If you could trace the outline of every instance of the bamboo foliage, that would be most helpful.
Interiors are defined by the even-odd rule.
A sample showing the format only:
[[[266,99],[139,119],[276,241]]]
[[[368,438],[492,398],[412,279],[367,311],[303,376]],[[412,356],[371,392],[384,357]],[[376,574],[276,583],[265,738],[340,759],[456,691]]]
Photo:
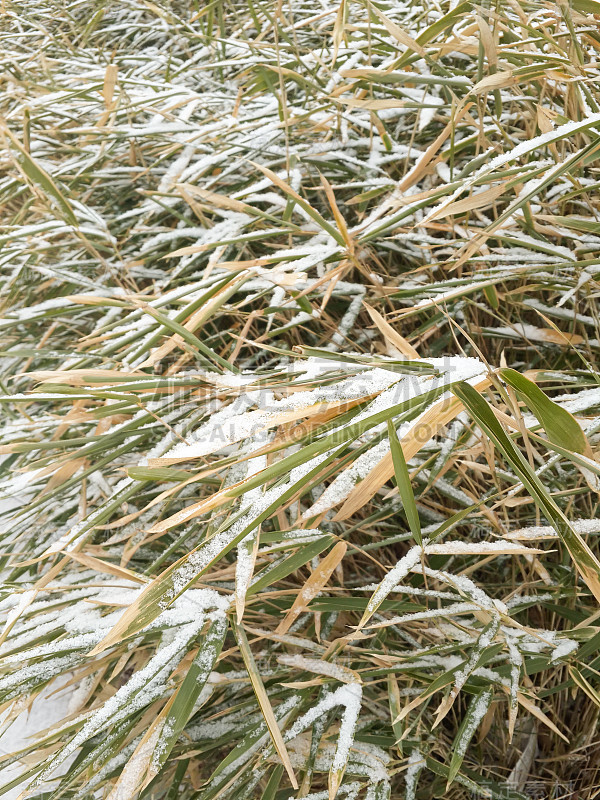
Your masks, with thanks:
[[[598,199],[600,3],[595,0],[495,2],[295,2],[23,2],[2,5],[0,397],[0,797],[220,800],[451,798],[595,797],[598,776],[594,745],[598,726],[600,420],[598,282]],[[48,726],[39,710],[56,708],[57,692],[69,698]],[[27,713],[31,738],[16,735]]]

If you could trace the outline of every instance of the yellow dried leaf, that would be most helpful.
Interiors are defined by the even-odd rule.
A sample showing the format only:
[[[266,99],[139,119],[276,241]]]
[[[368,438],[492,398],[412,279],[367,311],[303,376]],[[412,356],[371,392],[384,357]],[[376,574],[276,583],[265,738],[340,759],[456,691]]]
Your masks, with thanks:
[[[294,622],[306,609],[313,598],[321,591],[328,581],[331,575],[346,553],[347,547],[346,542],[338,542],[327,556],[323,558],[307,580],[297,596],[291,608],[276,629],[276,633],[281,634],[286,633]]]
[[[510,71],[501,71],[487,76],[476,84],[471,91],[474,94],[480,94],[492,90],[509,87],[518,84],[518,78]]]
[[[412,346],[409,342],[396,331],[392,327],[377,310],[373,308],[364,302],[365,307],[375,324],[386,340],[390,342],[393,346],[409,359],[414,359],[419,358],[418,352]]]
[[[506,191],[505,186],[502,184],[490,188],[469,197],[449,204],[433,211],[424,222],[424,224],[428,223],[434,220],[453,215],[458,215],[489,205]]]

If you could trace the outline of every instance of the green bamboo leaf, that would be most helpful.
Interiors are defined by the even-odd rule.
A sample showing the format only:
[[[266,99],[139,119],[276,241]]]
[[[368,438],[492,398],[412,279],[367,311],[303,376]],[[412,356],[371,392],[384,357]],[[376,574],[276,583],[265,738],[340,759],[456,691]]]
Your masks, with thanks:
[[[271,170],[255,162],[250,162],[253,166],[259,170],[298,204],[308,215],[342,247],[345,248],[346,244],[343,236],[335,227],[325,220],[319,212],[315,209],[297,192]]]
[[[408,470],[403,451],[397,435],[396,429],[391,420],[388,420],[387,427],[396,480],[399,492],[410,529],[417,544],[422,544],[421,528],[420,521]]]
[[[578,453],[583,454],[591,450],[581,427],[571,413],[553,401],[532,381],[515,370],[507,368],[501,368],[499,373],[503,380],[516,390],[521,399],[525,401],[527,405],[545,430],[550,440],[560,446]]]
[[[17,160],[20,167],[29,180],[46,195],[54,200],[67,222],[75,227],[79,224],[70,204],[53,179],[27,151],[7,127],[2,125],[2,133],[9,138],[12,146],[17,152]]]
[[[568,549],[574,562],[596,599],[600,602],[600,563],[580,534],[574,530],[567,518],[556,504],[527,462],[500,425],[489,406],[472,386],[465,382],[453,388],[454,393],[463,403],[481,428],[505,456],[529,493],[536,500],[539,507],[557,532],[558,536]]]
[[[276,794],[281,782],[284,769],[283,765],[276,765],[273,769],[261,798],[261,800],[275,800]]]
[[[228,275],[227,277],[217,282],[198,298],[184,307],[179,313],[175,315],[175,322],[182,324],[193,314],[200,308],[208,303],[217,293],[222,292],[221,296],[218,304],[213,304],[210,310],[215,313],[225,301],[226,302],[248,278],[245,276],[241,280],[235,281],[235,275]],[[133,360],[150,351],[159,341],[166,331],[158,329],[150,338],[146,339],[140,347],[131,357]],[[199,328],[207,319],[201,319],[196,321]]]
[[[278,582],[310,562],[324,550],[335,542],[334,537],[327,535],[298,548],[296,552],[271,566],[258,575],[248,589],[247,596],[249,597],[258,593]]]
[[[446,791],[450,787],[460,769],[470,743],[489,707],[493,697],[493,692],[492,688],[486,688],[474,696],[471,701],[452,745],[452,753],[447,780]]]
[[[596,15],[600,14],[600,2],[597,0],[572,0],[572,7],[578,11],[582,13],[587,13]]]
[[[463,15],[471,12],[473,3],[469,0],[459,4],[446,14],[437,20],[416,37],[416,42],[422,46],[427,44],[447,29],[452,27]],[[397,69],[402,67],[411,61],[415,56],[414,52],[410,48],[395,64]]]
[[[371,356],[363,356],[333,352],[324,348],[310,347],[303,345],[295,348],[296,352],[306,357],[318,358],[340,362],[376,367],[403,374],[438,374],[438,370],[432,365],[424,361],[416,360],[383,359]]]
[[[192,471],[179,470],[167,467],[163,468],[137,467],[130,467],[127,471],[128,476],[135,480],[144,481],[150,480],[155,481],[175,482],[188,480],[187,479],[195,477]]]
[[[546,174],[540,180],[532,181],[531,187],[519,193],[518,197],[495,219],[491,227],[495,229],[499,227],[519,209],[537,196],[548,186],[555,182],[562,175],[569,172],[584,159],[595,155],[600,147],[598,140],[594,139],[593,141],[564,161],[560,162],[547,170]],[[516,180],[517,185],[521,185],[521,179]],[[507,191],[511,185],[512,181],[508,183]]]
[[[279,478],[314,457],[342,445],[341,452],[344,444],[352,441],[366,431],[393,417],[404,414],[409,417],[416,409],[424,407],[443,392],[443,387],[438,387],[415,396],[403,402],[366,417],[357,422],[338,428],[334,432],[303,446],[298,452],[294,452],[248,479],[231,488],[224,491],[224,496],[231,499],[244,495],[252,489],[262,485],[268,481]],[[156,525],[153,529],[156,532],[181,524],[195,515],[195,507],[191,506]]]
[[[180,335],[185,342],[198,351],[206,358],[223,368],[231,372],[240,373],[236,367],[213,351],[208,347],[197,337],[180,324],[150,305],[147,304],[142,307],[143,311],[153,317],[165,327],[172,332]]]
[[[167,760],[172,749],[178,739],[195,708],[196,703],[221,652],[228,626],[225,620],[217,618],[210,626],[200,643],[200,649],[181,684],[170,700],[166,708],[165,719],[152,761],[152,767],[154,772],[158,773]]]
[[[600,233],[600,223],[594,220],[581,218],[574,216],[570,217],[558,215],[539,215],[543,219],[547,219],[551,222],[580,232],[596,234]],[[599,10],[597,13],[600,13],[600,1],[598,4]]]

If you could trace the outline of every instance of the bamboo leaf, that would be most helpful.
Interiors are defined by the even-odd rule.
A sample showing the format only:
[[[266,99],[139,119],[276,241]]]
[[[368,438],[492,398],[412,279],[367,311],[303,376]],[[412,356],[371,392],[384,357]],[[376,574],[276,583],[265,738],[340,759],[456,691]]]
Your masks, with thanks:
[[[421,527],[410,478],[402,447],[399,441],[395,427],[392,422],[388,419],[388,434],[397,484],[404,510],[406,514],[410,529],[417,544],[422,544]]]
[[[554,527],[559,537],[568,549],[575,564],[596,600],[600,602],[600,564],[580,534],[573,529],[566,517],[547,492],[528,464],[501,427],[488,405],[470,385],[464,383],[454,387],[453,391],[466,407],[483,430],[506,457],[530,494],[536,501],[548,520]]]
[[[481,691],[472,698],[453,743],[447,782],[446,791],[449,789],[460,769],[463,760],[471,741],[490,706],[493,696],[493,690],[489,688]]]
[[[285,768],[294,789],[298,789],[298,785],[290,759],[278,724],[273,712],[269,699],[253,656],[245,633],[241,625],[234,621],[233,628],[255,694],[276,750]]]
[[[278,625],[276,633],[281,634],[286,633],[299,616],[307,607],[312,599],[317,596],[327,583],[333,572],[340,563],[346,553],[347,547],[346,542],[338,542],[326,557],[322,559],[314,569],[298,594],[290,610]]]
[[[17,161],[20,168],[31,182],[56,203],[68,223],[74,226],[79,225],[69,202],[53,179],[22,145],[5,124],[1,125],[2,134],[9,139],[12,147],[17,153]]]
[[[578,453],[589,455],[591,451],[589,444],[579,424],[571,413],[554,402],[532,381],[523,375],[512,369],[504,368],[498,371],[504,381],[514,388],[530,409],[544,428],[550,440],[560,446]]]
[[[255,162],[251,162],[253,166],[259,170],[290,197],[316,222],[318,226],[328,233],[340,246],[344,247],[345,243],[343,235],[334,227],[324,219],[320,213],[316,210],[290,186],[276,175],[273,171]]]

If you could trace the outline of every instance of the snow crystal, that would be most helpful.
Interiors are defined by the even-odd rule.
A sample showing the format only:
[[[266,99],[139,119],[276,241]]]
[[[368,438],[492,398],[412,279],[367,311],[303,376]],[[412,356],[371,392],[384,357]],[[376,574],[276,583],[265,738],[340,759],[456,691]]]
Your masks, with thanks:
[[[408,575],[412,568],[421,561],[423,550],[419,544],[412,547],[388,573],[379,585],[367,604],[367,612],[373,612],[394,588],[397,583]],[[426,544],[427,540],[423,543]]]
[[[474,734],[488,710],[493,694],[492,689],[485,689],[479,696],[475,702],[471,704],[467,712],[468,718],[459,738],[454,747],[453,754],[454,758],[462,758],[466,753],[467,749]]]
[[[361,706],[362,696],[362,686],[356,682],[351,684],[345,684],[327,695],[295,722],[291,728],[284,735],[285,740],[293,739],[327,711],[341,705],[344,709],[340,726],[337,745],[332,765],[334,771],[344,769],[354,740],[354,733]]]
[[[560,640],[553,650],[551,657],[551,662],[564,658],[577,650],[579,645],[576,641],[565,638]]]
[[[335,663],[314,659],[310,659],[300,655],[282,655],[278,657],[278,662],[286,666],[294,667],[300,670],[304,670],[331,677],[343,683],[352,683],[356,682],[356,673],[342,666]]]
[[[530,526],[532,527],[521,528],[503,535],[503,539],[516,540],[528,540],[551,539],[559,538],[556,530],[551,526]],[[570,526],[578,533],[582,535],[595,534],[600,533],[600,519],[580,519],[569,522]]]
[[[408,759],[408,766],[405,774],[406,794],[406,800],[415,800],[418,777],[425,764],[425,760],[418,748],[413,748]]]

